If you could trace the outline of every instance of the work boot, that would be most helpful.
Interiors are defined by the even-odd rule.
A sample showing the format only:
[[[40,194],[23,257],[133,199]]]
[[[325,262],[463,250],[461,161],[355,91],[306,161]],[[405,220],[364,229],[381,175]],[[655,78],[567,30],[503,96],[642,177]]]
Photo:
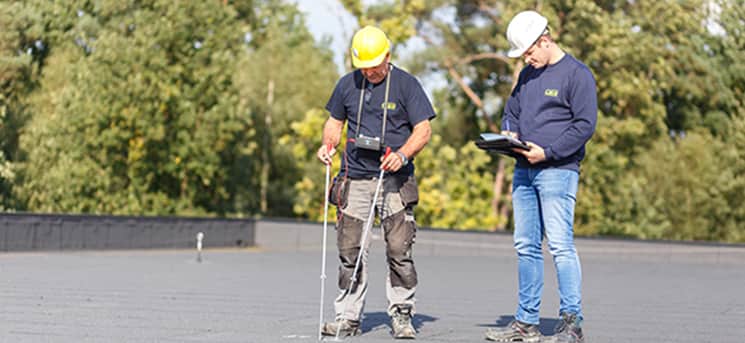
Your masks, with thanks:
[[[557,343],[584,343],[584,336],[581,327],[581,319],[578,318],[576,314],[563,313],[560,315],[561,319],[554,331],[555,332],[554,336],[548,337],[544,342]]]
[[[394,307],[394,311],[391,317],[391,324],[393,332],[393,337],[396,339],[415,339],[416,332],[411,322],[412,313],[411,315],[412,305],[397,305]]]
[[[486,340],[501,342],[539,342],[541,339],[541,335],[537,325],[523,323],[514,319],[508,326],[492,329],[487,329],[485,336]]]
[[[361,334],[360,325],[360,321],[354,321],[345,319],[341,319],[334,322],[327,322],[323,324],[321,331],[322,335],[327,336],[336,336],[338,329],[339,333],[339,337],[356,336]]]

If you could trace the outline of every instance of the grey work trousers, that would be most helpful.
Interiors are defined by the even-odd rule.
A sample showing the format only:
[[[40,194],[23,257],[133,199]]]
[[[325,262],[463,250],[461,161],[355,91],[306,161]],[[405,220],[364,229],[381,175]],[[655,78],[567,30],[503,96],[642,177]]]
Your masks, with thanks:
[[[378,180],[376,178],[367,180],[350,180],[345,206],[340,208],[341,214],[336,226],[337,234],[337,245],[340,260],[339,273],[339,284],[340,292],[334,303],[336,319],[360,320],[364,307],[368,284],[368,255],[372,232],[368,232],[356,282],[352,286],[350,281],[360,249],[360,245],[365,223],[368,217]],[[388,301],[388,313],[392,315],[396,305],[410,305],[414,314],[415,293],[417,282],[417,276],[412,256],[412,248],[416,232],[416,225],[411,204],[404,204],[398,186],[384,178],[385,187],[382,188],[376,203],[376,212],[381,220],[385,239],[388,270],[386,281],[386,293]]]

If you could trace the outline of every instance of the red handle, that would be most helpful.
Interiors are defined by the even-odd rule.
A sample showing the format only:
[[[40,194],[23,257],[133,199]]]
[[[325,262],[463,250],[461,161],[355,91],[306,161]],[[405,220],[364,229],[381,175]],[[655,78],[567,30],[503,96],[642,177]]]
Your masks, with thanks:
[[[332,144],[328,143],[330,144],[327,144],[327,150],[329,153],[332,149]]]
[[[383,159],[384,160],[388,157],[391,152],[391,148],[390,147],[386,147],[385,153]],[[387,168],[382,168],[382,169],[387,171],[389,169]]]

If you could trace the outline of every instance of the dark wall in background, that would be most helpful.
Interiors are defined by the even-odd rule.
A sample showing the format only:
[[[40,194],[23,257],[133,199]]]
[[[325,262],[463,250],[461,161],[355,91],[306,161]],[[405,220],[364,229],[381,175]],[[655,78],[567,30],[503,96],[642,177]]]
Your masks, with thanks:
[[[25,214],[0,214],[0,251],[59,250],[116,249],[183,248],[191,248],[196,246],[196,236],[198,232],[204,232],[203,247],[245,247],[254,245],[254,235],[255,221],[251,219],[237,219],[166,217],[104,216],[79,215]]]

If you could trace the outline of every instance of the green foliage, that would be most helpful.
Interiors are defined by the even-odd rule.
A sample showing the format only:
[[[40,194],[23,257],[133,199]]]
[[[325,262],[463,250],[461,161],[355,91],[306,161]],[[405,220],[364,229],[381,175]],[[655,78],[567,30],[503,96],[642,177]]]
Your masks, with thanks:
[[[731,173],[732,161],[727,158],[711,158],[706,146],[725,147],[723,141],[733,116],[741,106],[735,94],[742,83],[731,79],[723,69],[725,64],[715,63],[712,47],[718,46],[724,37],[713,35],[704,24],[710,16],[704,1],[669,1],[625,3],[619,6],[587,1],[576,1],[570,3],[550,5],[549,21],[560,23],[555,27],[559,43],[588,64],[594,73],[598,84],[598,101],[601,113],[596,134],[589,145],[587,159],[583,164],[583,177],[577,212],[578,234],[607,234],[646,238],[683,239],[743,240],[735,228],[742,222],[737,216],[719,213],[714,205],[729,199],[729,186],[719,189],[722,180],[713,178],[709,173],[718,170],[720,175]],[[670,135],[679,143],[671,143]],[[695,208],[703,211],[693,214]],[[732,234],[719,231],[730,230]]]
[[[19,71],[17,79],[31,85],[27,100],[30,122],[10,128],[4,115],[0,132],[17,138],[21,131],[20,146],[23,156],[12,164],[0,157],[0,195],[11,193],[4,181],[13,175],[14,199],[31,211],[132,214],[251,215],[260,211],[259,190],[269,189],[269,214],[288,214],[295,196],[291,186],[300,175],[287,147],[278,145],[278,139],[307,108],[321,105],[337,77],[329,49],[315,44],[298,9],[278,0],[189,2],[86,1],[56,2],[35,0],[4,7],[0,21],[12,12],[25,14],[8,19],[16,31],[3,32],[1,51],[13,53],[19,48],[32,47],[29,54],[0,67]],[[40,81],[29,77],[35,66],[44,71]],[[273,176],[267,183],[261,174],[265,169]],[[269,100],[267,87],[271,82],[274,101]],[[14,89],[8,93],[17,97],[24,94]],[[5,152],[16,146],[3,142]],[[41,54],[33,49],[43,42]]]
[[[733,147],[715,139],[707,132],[689,134],[685,137],[672,140],[664,138],[658,141],[646,152],[639,157],[640,167],[621,181],[630,189],[626,202],[626,220],[605,223],[610,226],[616,226],[623,234],[640,238],[737,241],[745,238],[745,228],[738,224],[744,218],[742,209],[739,202],[729,202],[743,196],[743,175],[736,175],[732,167],[742,158],[742,154]]]
[[[510,47],[504,36],[508,21],[515,13],[532,7],[548,17],[553,36],[561,47],[585,62],[592,69],[598,84],[599,121],[596,134],[588,145],[588,154],[583,166],[577,210],[577,233],[583,235],[607,234],[649,238],[742,240],[741,234],[720,232],[733,232],[743,222],[736,209],[723,215],[708,207],[714,214],[695,217],[691,213],[670,211],[661,204],[650,200],[654,194],[680,195],[681,188],[690,198],[684,199],[695,206],[725,201],[743,202],[737,185],[731,185],[719,190],[706,190],[709,182],[719,181],[704,176],[709,170],[705,166],[716,165],[719,170],[738,180],[736,161],[704,164],[690,171],[678,165],[674,170],[660,168],[650,146],[659,154],[675,155],[678,160],[694,163],[694,143],[723,146],[737,113],[743,110],[742,98],[744,86],[742,18],[745,13],[739,1],[717,0],[715,6],[706,1],[665,1],[649,2],[570,0],[545,1],[533,4],[516,1],[443,1],[428,2],[425,9],[407,13],[417,19],[417,36],[429,43],[426,49],[413,56],[409,62],[414,72],[444,76],[448,82],[445,88],[434,92],[442,110],[436,127],[449,143],[458,146],[473,138],[476,132],[489,130],[488,123],[497,121],[515,74],[523,64],[517,59],[506,59],[503,54]],[[662,177],[652,172],[666,170],[677,183],[655,181],[655,192],[644,180]],[[686,137],[673,146],[669,137]],[[720,32],[712,31],[712,22],[720,27]],[[693,230],[693,225],[706,225],[703,229]],[[454,17],[442,15],[454,12]]]
[[[492,187],[494,178],[490,165],[491,157],[484,151],[479,149],[472,143],[468,143],[458,148],[445,144],[441,137],[437,135],[433,135],[431,142],[416,158],[416,172],[419,185],[420,205],[416,208],[417,220],[420,225],[443,228],[474,229],[493,229],[506,222],[508,218],[498,218],[492,209],[491,201],[493,197],[493,191]]]
[[[14,161],[18,150],[17,146],[18,134],[26,119],[23,100],[33,86],[37,75],[34,61],[39,49],[34,46],[32,40],[26,36],[34,34],[28,29],[29,13],[21,3],[12,3],[0,2],[0,27],[4,28],[0,32],[0,210],[12,209],[18,206],[12,194],[16,174]]]
[[[325,190],[324,192],[325,178],[325,166],[316,157],[316,153],[321,143],[322,128],[329,115],[326,110],[316,108],[306,112],[303,119],[291,124],[292,132],[283,136],[280,140],[281,146],[289,146],[293,157],[300,169],[302,176],[294,185],[294,189],[297,194],[293,207],[293,214],[316,221],[323,221],[324,202]],[[332,180],[338,173],[341,167],[341,157],[346,145],[345,139],[336,148],[337,152],[334,157],[329,176]],[[329,221],[335,221],[336,215],[336,210],[334,206],[329,207]],[[342,137],[346,137],[346,125],[342,133]]]
[[[234,28],[237,24],[234,10],[217,2],[194,3],[185,1],[177,7],[168,1],[156,1],[148,4],[108,2],[100,3],[95,12],[81,15],[69,34],[79,37],[75,42],[63,41],[52,48],[56,50],[46,68],[41,92],[32,103],[34,117],[20,143],[29,155],[23,166],[24,182],[18,192],[32,211],[134,214],[190,214],[223,213],[233,210],[232,195],[236,190],[249,190],[250,184],[231,173],[242,166],[234,165],[251,154],[256,145],[250,141],[254,133],[248,114],[239,108],[239,98],[232,79],[236,71],[235,61],[241,52],[241,35]]]
[[[266,195],[264,215],[281,216],[292,216],[294,203],[298,202],[296,192],[292,186],[302,178],[305,165],[298,163],[288,144],[280,142],[280,138],[292,133],[292,124],[303,119],[303,114],[310,109],[322,107],[330,94],[338,75],[332,61],[332,54],[327,48],[317,46],[297,9],[274,1],[269,1],[270,5],[258,7],[257,15],[273,19],[255,28],[252,44],[256,48],[239,59],[236,81],[243,107],[250,111],[259,140],[260,149],[255,156],[261,160],[255,163],[254,173],[260,176],[259,187]]]

